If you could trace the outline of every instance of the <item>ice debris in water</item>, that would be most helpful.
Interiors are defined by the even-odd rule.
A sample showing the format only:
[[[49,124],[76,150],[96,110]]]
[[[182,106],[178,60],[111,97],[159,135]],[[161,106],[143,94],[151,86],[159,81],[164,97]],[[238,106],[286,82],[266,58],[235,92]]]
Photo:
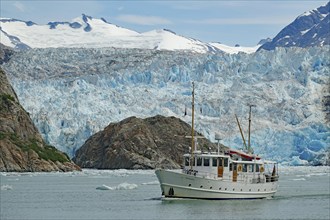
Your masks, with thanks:
[[[140,185],[157,185],[160,183],[157,181],[153,181],[149,182],[143,183]]]
[[[96,188],[98,190],[127,190],[136,189],[137,187],[137,185],[136,184],[132,184],[125,182],[118,185],[119,186],[111,187],[104,184],[103,185]]]
[[[1,191],[6,190],[11,190],[14,188],[10,185],[2,185],[1,187]]]

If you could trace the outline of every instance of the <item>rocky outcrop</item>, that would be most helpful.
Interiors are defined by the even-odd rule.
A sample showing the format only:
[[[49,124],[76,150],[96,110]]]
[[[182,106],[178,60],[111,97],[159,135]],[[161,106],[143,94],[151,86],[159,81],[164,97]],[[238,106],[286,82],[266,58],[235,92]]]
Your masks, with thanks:
[[[1,43],[0,44],[0,65],[4,63],[9,61],[10,57],[13,56],[14,52],[15,51],[11,48],[6,46]]]
[[[19,103],[18,99],[13,89],[9,83],[3,70],[0,68],[0,171],[14,171],[19,172],[32,171],[67,171],[80,170],[80,168],[71,161],[66,154],[59,151],[54,147],[46,145],[38,131],[34,125],[28,114]]]
[[[81,148],[77,151],[76,156],[72,159],[75,163],[84,168],[113,169],[144,169],[167,168],[179,168],[183,161],[183,154],[188,152],[191,145],[191,139],[185,137],[191,134],[191,126],[176,117],[165,117],[160,115],[144,119],[133,117],[128,118],[118,123],[112,123],[103,130],[90,137]],[[198,144],[198,148],[206,151],[210,148],[215,148],[214,144],[205,139],[199,139]]]

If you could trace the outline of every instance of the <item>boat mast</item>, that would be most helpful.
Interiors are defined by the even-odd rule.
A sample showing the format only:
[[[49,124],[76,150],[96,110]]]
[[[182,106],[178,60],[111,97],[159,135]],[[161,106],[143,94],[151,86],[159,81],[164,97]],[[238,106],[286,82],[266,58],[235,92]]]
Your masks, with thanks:
[[[251,105],[250,103],[249,108],[250,106],[249,117],[249,121],[248,136],[248,153],[252,153],[250,152],[251,150],[250,138],[251,124],[251,108],[254,107],[255,107],[255,105]]]
[[[241,138],[242,137],[245,149],[246,150],[248,150],[244,136],[239,122],[237,115],[235,113],[236,120],[241,134]]]
[[[190,163],[191,167],[191,171],[193,167],[193,163],[194,159],[193,152],[195,147],[194,138],[194,82],[192,82],[193,89],[192,92],[192,122],[191,137],[192,142],[191,145],[191,161]]]

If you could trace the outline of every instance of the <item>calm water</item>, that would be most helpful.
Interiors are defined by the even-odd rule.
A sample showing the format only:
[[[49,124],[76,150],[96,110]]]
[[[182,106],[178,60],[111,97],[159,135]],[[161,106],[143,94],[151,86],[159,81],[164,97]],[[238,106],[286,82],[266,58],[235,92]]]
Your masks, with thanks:
[[[87,170],[71,173],[0,173],[0,182],[1,186],[0,197],[0,220],[11,219],[330,219],[330,167],[283,167],[280,174],[280,187],[274,199],[252,200],[226,200],[216,201],[194,200],[160,200],[160,188],[154,171],[137,171],[119,170],[109,171]]]

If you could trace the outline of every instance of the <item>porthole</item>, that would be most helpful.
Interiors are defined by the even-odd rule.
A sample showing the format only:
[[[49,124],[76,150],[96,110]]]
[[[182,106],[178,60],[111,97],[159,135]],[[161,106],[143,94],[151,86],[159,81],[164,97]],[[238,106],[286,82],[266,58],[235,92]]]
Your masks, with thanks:
[[[266,189],[263,190],[266,191]]]
[[[243,189],[239,190],[242,191],[242,190]]]
[[[251,192],[251,189],[248,190]]]
[[[235,188],[233,188],[233,191],[235,191]]]
[[[212,186],[209,188],[212,189]]]
[[[227,190],[227,188],[224,189]]]
[[[191,187],[191,184],[190,184],[187,186]]]
[[[218,189],[221,190],[221,187]]]
[[[261,189],[258,189],[258,193],[260,190]]]
[[[202,184],[200,187],[201,188],[203,188]]]

